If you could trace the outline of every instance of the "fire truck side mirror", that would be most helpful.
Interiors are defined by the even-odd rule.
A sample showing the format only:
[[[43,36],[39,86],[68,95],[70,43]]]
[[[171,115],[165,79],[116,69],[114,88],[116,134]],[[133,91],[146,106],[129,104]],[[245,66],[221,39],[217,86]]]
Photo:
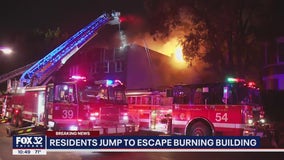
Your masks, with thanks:
[[[227,104],[229,96],[229,91],[228,93],[229,88],[226,86],[224,87],[223,88],[223,95],[222,102],[226,104]]]

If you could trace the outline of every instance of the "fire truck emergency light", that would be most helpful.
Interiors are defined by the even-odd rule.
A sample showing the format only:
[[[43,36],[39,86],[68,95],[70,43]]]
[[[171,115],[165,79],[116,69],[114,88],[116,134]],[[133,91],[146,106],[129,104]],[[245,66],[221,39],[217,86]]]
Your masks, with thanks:
[[[248,82],[248,86],[252,88],[255,88],[256,85],[255,82]]]
[[[227,82],[232,83],[240,82],[244,82],[246,80],[238,78],[228,77],[227,80]]]
[[[70,77],[70,79],[77,80],[86,80],[86,77],[82,76],[74,75]]]
[[[109,86],[114,86],[112,87],[119,85],[123,85],[123,83],[119,80],[98,80],[100,81],[95,81],[95,84],[100,84],[104,85],[108,87]]]
[[[113,84],[113,80],[106,80],[106,86],[109,86]]]

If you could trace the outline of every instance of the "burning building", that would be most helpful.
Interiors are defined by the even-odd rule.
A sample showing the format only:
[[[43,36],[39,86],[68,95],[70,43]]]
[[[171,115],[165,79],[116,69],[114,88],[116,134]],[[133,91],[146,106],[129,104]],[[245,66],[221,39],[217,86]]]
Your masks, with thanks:
[[[59,72],[58,72],[56,78],[61,77],[66,80],[73,75],[85,76],[90,80],[113,79],[119,79],[126,85],[128,90],[135,89],[157,89],[173,85],[179,83],[188,83],[196,81],[197,77],[193,76],[195,71],[186,67],[186,64],[181,62],[177,62],[178,58],[174,58],[149,49],[149,48],[135,44],[129,45],[123,48],[98,48],[91,44],[83,48],[67,62]],[[181,52],[180,48],[177,52]]]

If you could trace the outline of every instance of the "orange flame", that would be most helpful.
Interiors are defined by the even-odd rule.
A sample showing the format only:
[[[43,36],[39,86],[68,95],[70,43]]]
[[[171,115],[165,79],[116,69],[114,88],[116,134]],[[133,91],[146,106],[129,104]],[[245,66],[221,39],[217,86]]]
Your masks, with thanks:
[[[184,58],[183,57],[183,49],[179,44],[176,48],[175,55],[174,53],[175,59],[176,61],[181,62],[185,62]]]

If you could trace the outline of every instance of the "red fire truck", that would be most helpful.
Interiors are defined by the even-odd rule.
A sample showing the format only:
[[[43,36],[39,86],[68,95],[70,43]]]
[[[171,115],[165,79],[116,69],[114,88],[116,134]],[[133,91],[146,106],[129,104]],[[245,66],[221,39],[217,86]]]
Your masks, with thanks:
[[[263,106],[260,105],[260,93],[254,82],[247,82],[242,79],[232,78],[228,78],[226,82],[205,84],[180,85],[176,85],[165,92],[131,91],[127,92],[127,97],[129,105],[129,115],[138,123],[141,130],[145,130],[157,132],[161,132],[179,135],[202,136],[220,135],[229,136],[255,135],[260,136],[264,136],[267,132],[268,123],[266,123]]]
[[[125,89],[118,79],[114,81],[109,80],[105,80],[97,82],[89,82],[81,76],[74,76],[67,82],[57,82],[59,78],[53,77],[54,73],[60,69],[70,57],[74,54],[98,33],[98,30],[107,24],[119,24],[120,12],[114,12],[110,14],[105,13],[89,24],[80,30],[75,34],[40,60],[24,71],[19,81],[12,86],[8,85],[9,90],[5,100],[5,113],[3,113],[11,122],[14,126],[19,127],[20,132],[24,132],[23,129],[30,129],[37,126],[42,126],[62,130],[97,130],[102,134],[106,134],[132,132],[137,130],[137,126],[128,119],[127,108],[125,97]],[[22,129],[24,123],[33,124]],[[11,73],[6,75],[11,78]],[[11,129],[6,131],[11,134]],[[1,80],[7,77],[1,76]],[[14,72],[12,74],[19,74]]]
[[[0,119],[4,119],[5,118],[6,110],[6,105],[7,95],[0,95]]]
[[[11,120],[11,124],[17,127],[23,127],[23,123],[33,124],[33,127],[40,126],[45,126],[51,129],[58,130],[89,130],[98,131],[102,134],[118,134],[138,131],[138,125],[135,125],[128,117],[128,108],[125,95],[125,86],[118,80],[105,80],[90,82],[80,79],[82,80],[74,80],[67,82],[62,82],[51,85],[36,87],[30,87],[26,88],[24,93],[18,93],[11,96],[7,103],[7,113],[9,113]],[[24,132],[23,128],[19,128],[20,132]],[[26,128],[30,129],[30,125]]]
[[[7,117],[15,127],[23,127],[25,121],[26,122],[31,123],[37,125],[44,125],[43,122],[44,115],[45,111],[45,94],[46,86],[40,86],[36,87],[28,87],[23,90],[13,94],[7,95],[5,104],[6,106],[6,112],[5,117]]]
[[[100,132],[100,134],[110,134],[131,132],[138,131],[138,125],[135,125],[128,116],[128,107],[126,101],[125,90],[125,86],[118,80],[103,80],[94,82],[78,81],[60,83],[54,86],[54,91],[53,116],[52,118],[55,123],[56,127],[61,128],[65,128],[69,130],[96,130]]]

